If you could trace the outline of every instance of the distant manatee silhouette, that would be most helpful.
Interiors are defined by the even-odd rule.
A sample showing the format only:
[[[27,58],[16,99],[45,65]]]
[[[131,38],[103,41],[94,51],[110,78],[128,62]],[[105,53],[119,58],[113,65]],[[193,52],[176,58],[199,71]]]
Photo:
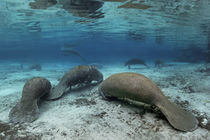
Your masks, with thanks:
[[[131,65],[139,65],[137,64],[142,65],[143,65],[147,67],[148,68],[149,68],[146,63],[142,60],[137,58],[133,58],[135,59],[131,59],[125,62],[124,66],[128,66],[128,69],[132,68],[131,67]]]

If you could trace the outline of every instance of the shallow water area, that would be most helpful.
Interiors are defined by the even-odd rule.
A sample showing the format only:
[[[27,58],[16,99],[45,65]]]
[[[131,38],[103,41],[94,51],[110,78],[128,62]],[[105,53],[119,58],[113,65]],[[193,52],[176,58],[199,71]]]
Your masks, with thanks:
[[[86,139],[84,138],[93,139],[97,138],[104,139],[137,139],[141,138],[172,139],[180,138],[189,139],[208,139],[210,135],[210,131],[200,127],[192,132],[184,133],[173,129],[166,120],[150,109],[143,106],[138,107],[116,101],[106,101],[97,93],[97,85],[89,87],[71,91],[64,95],[61,99],[54,101],[43,101],[40,105],[40,115],[38,119],[32,123],[22,124],[24,125],[23,136],[19,133],[15,134],[16,136],[25,137],[30,131],[30,135],[37,135],[38,139]],[[127,71],[141,73],[152,79],[163,91],[165,95],[169,97],[170,100],[190,111],[194,112],[194,115],[205,114],[208,116],[210,115],[209,109],[210,105],[205,92],[207,90],[210,79],[200,72],[195,72],[204,64],[178,64],[174,63],[174,65],[161,68],[156,68],[152,66],[148,69],[144,68],[131,69],[129,70],[125,67],[121,65],[104,65],[104,68],[100,69],[105,78],[112,74]],[[39,75],[43,75],[54,84],[58,84],[58,79],[64,72],[68,70],[68,66],[64,64],[43,64],[43,70],[39,71]],[[1,102],[0,106],[1,110],[0,117],[3,122],[8,122],[8,114],[10,110],[19,99],[20,97],[21,91],[16,91],[9,94],[1,95]],[[12,76],[10,78],[11,85],[10,89],[17,89],[18,84],[15,80],[22,81],[22,86],[24,83],[24,75],[29,72],[21,72],[22,70],[17,69],[18,77]],[[37,76],[37,71],[31,71],[29,77]],[[193,88],[194,92],[192,92],[188,89],[190,84]],[[195,79],[202,79],[200,85]],[[4,133],[7,134],[7,131],[3,131],[1,134],[2,139]],[[183,81],[188,81],[184,84],[182,84]],[[4,84],[0,87],[3,88]]]
[[[139,139],[187,139],[210,139],[210,63],[210,2],[206,0],[194,0],[190,1],[184,0],[158,0],[154,1],[150,0],[21,0],[17,1],[9,0],[2,0],[0,6],[0,124],[0,139],[5,140],[33,139],[37,140],[68,139],[132,140]],[[116,100],[110,101],[105,100],[98,92],[98,85],[94,85],[76,88],[69,89],[59,100],[49,101],[41,99],[38,101],[39,117],[32,123],[15,124],[9,123],[9,112],[21,98],[24,85],[28,80],[34,77],[43,77],[49,80],[53,88],[59,83],[66,72],[79,65],[92,65],[100,71],[105,79],[114,74],[124,72],[132,72],[143,74],[157,84],[170,101],[193,114],[199,121],[199,127],[194,132],[182,132],[174,129],[158,109],[145,104],[135,105],[125,102]]]

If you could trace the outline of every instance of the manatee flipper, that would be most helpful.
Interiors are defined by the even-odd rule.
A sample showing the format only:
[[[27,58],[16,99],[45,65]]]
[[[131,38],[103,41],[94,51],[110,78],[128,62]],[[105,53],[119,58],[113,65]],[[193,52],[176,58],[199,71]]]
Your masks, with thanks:
[[[20,102],[17,103],[14,108],[13,107],[9,114],[9,118],[10,122],[15,123],[31,122],[35,121],[38,117],[39,115],[39,111],[36,100],[29,104],[31,105],[24,105]]]
[[[63,95],[67,89],[68,88],[64,85],[58,85],[54,87],[53,87],[50,92],[50,93],[46,98],[46,100],[56,100],[63,96]]]
[[[198,122],[196,118],[190,113],[178,107],[178,106],[171,102],[167,99],[166,100],[162,100],[162,101],[155,104],[162,112],[166,117],[170,124],[175,128],[182,131],[192,131],[196,129],[198,125]]]

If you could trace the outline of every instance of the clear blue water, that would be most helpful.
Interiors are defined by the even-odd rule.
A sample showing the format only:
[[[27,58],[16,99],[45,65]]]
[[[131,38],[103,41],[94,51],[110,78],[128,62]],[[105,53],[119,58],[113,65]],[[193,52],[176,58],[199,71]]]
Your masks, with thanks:
[[[0,119],[0,131],[2,125],[1,121],[9,122],[9,112],[20,99],[24,84],[31,78],[35,76],[45,77],[51,82],[52,87],[58,84],[65,72],[76,65],[84,64],[89,65],[95,63],[105,67],[99,69],[105,78],[115,73],[129,71],[140,73],[148,77],[157,84],[169,99],[199,118],[199,122],[202,127],[209,130],[210,122],[210,91],[210,0],[0,0]],[[118,139],[147,139],[154,134],[154,139],[165,139],[175,137],[175,139],[190,139],[205,139],[209,138],[210,133],[204,130],[200,130],[190,133],[180,133],[174,130],[169,129],[168,124],[159,122],[159,117],[155,116],[143,117],[144,113],[151,113],[151,111],[139,111],[134,110],[130,112],[122,106],[117,104],[106,103],[98,93],[97,87],[93,86],[94,90],[84,89],[83,91],[77,90],[72,96],[70,94],[59,101],[51,102],[43,101],[43,109],[40,105],[40,112],[41,116],[39,122],[30,125],[30,131],[39,133],[43,136],[51,135],[53,139],[59,139],[62,137],[56,137],[60,132],[64,137],[72,139],[76,138],[80,135],[79,139],[86,139],[90,136],[94,139],[100,138],[107,139],[113,136],[119,135]],[[123,65],[127,61],[135,58],[144,60],[149,67],[128,69]],[[154,66],[156,60],[165,63],[159,67]],[[0,133],[0,139],[8,134]],[[146,85],[144,90],[151,88]],[[144,120],[139,124],[137,120]],[[109,118],[101,120],[104,116]],[[10,136],[13,131],[8,131]],[[137,112],[144,112],[143,115]],[[161,132],[166,130],[166,134]],[[19,130],[15,128],[16,130],[19,134]],[[117,116],[112,117],[112,114]]]
[[[62,49],[67,46],[76,51],[87,60],[85,63],[100,62],[108,63],[113,62],[123,62],[132,58],[139,58],[148,61],[152,61],[158,58],[168,61],[174,61],[174,60],[194,62],[205,62],[209,54],[210,45],[210,4],[209,0],[195,0],[191,1],[183,0],[161,0],[153,1],[149,0],[145,1],[133,1],[133,5],[140,2],[141,6],[130,8],[118,8],[121,6],[127,4],[128,1],[120,2],[80,0],[74,0],[70,1],[64,0],[57,1],[56,4],[49,0],[40,0],[49,4],[47,6],[39,1],[25,0],[14,1],[10,0],[2,0],[0,7],[0,60],[10,60],[23,62],[32,60],[47,61],[65,61],[83,63],[80,57],[70,54],[64,56]],[[142,5],[150,6],[142,9]],[[193,58],[187,59],[188,55]]]

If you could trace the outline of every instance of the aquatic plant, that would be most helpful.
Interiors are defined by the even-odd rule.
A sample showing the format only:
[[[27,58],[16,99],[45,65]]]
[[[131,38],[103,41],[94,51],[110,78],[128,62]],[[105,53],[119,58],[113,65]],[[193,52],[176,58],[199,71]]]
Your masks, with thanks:
[[[183,131],[192,131],[196,129],[198,125],[198,121],[197,120],[191,113],[184,110],[177,106],[173,103],[168,100],[159,87],[148,78],[143,75],[135,73],[130,72],[126,72],[124,73],[120,73],[112,75],[103,81],[99,86],[99,93],[105,98],[109,98],[107,99],[114,97],[119,99],[128,101],[132,102],[133,101],[142,102],[147,104],[154,105],[160,109],[160,110],[165,116],[171,125],[172,126],[176,129]]]
[[[82,85],[83,84],[88,85],[95,81],[98,83],[102,82],[103,81],[103,77],[102,73],[95,68],[95,67],[83,65],[79,65],[71,69],[67,72],[64,75],[61,79],[59,83],[54,87],[52,89],[50,93],[46,98],[48,100],[54,100],[60,98],[63,94],[69,90],[71,90],[72,87],[77,85],[78,86]]]
[[[40,77],[34,77],[26,82],[23,88],[22,95],[21,99],[20,100],[11,110],[9,114],[9,118],[10,122],[15,123],[32,122],[36,120],[38,118],[39,114],[39,109],[37,103],[38,100],[44,95],[49,93],[51,88],[51,84],[50,83],[47,79]]]

